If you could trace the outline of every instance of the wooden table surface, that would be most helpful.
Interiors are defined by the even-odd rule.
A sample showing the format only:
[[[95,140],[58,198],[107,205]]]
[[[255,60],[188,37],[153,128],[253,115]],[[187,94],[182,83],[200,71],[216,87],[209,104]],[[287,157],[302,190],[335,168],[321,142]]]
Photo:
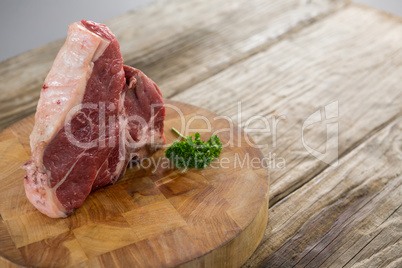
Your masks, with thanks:
[[[259,133],[250,131],[250,135],[260,145],[265,156],[271,160],[269,169],[271,177],[269,223],[261,244],[243,267],[290,267],[294,266],[323,267],[402,267],[402,19],[370,8],[339,0],[304,1],[296,0],[238,0],[234,1],[200,0],[192,1],[162,0],[106,22],[119,39],[125,63],[141,69],[159,85],[165,98],[193,104],[231,118],[244,127],[268,123],[267,131]],[[0,63],[0,130],[34,113],[42,84],[64,39]]]

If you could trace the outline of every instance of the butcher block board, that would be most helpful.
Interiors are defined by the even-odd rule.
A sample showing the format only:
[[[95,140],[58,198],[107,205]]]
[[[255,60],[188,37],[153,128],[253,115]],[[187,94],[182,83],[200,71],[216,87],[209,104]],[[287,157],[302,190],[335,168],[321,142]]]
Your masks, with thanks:
[[[164,148],[140,165],[133,163],[127,170],[126,175],[114,185],[108,186],[91,194],[86,200],[70,217],[62,219],[51,219],[37,211],[26,198],[23,183],[25,171],[20,168],[30,157],[29,135],[33,127],[35,117],[31,116],[0,132],[0,264],[35,266],[122,267],[168,267],[173,266],[194,267],[238,267],[249,258],[259,243],[266,229],[268,217],[268,177],[260,150],[254,147],[250,138],[226,119],[206,110],[182,103],[166,100],[165,132],[168,145],[178,138],[171,130],[173,126],[188,135],[198,130],[205,141],[216,130],[224,146],[220,158],[215,160],[210,167],[201,170],[193,169],[182,171],[172,168],[164,155]]]

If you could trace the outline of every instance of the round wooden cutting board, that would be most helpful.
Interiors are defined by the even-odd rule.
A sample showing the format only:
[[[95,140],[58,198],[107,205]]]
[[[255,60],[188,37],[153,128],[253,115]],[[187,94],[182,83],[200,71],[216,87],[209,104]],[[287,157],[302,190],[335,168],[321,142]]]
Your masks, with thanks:
[[[236,267],[245,262],[257,247],[265,231],[268,218],[268,178],[260,149],[253,148],[251,139],[224,118],[198,107],[166,100],[165,134],[169,144],[178,138],[171,130],[173,126],[186,135],[199,131],[204,141],[216,130],[224,146],[220,157],[207,168],[202,170],[190,169],[184,172],[173,168],[164,155],[164,149],[159,150],[153,157],[140,164],[131,164],[124,177],[115,184],[92,193],[81,207],[66,219],[51,219],[37,211],[26,198],[23,183],[24,171],[20,168],[30,157],[29,135],[33,127],[34,121],[33,115],[0,132],[0,264],[36,266],[59,266],[75,265],[82,267],[164,267],[168,266],[199,267]]]

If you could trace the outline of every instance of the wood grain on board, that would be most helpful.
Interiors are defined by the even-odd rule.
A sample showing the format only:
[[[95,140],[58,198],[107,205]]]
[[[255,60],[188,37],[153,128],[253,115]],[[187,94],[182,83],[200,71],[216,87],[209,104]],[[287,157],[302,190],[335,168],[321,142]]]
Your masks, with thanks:
[[[263,165],[261,152],[247,144],[245,132],[235,132],[233,137],[229,132],[220,132],[219,136],[224,144],[231,144],[224,147],[220,157],[206,169],[181,171],[173,168],[171,162],[163,156],[163,150],[159,150],[153,157],[145,161],[141,165],[135,164],[129,167],[125,175],[114,185],[103,188],[91,194],[80,208],[69,217],[64,219],[52,219],[42,214],[31,205],[25,195],[23,180],[25,171],[20,168],[29,158],[29,134],[33,127],[35,119],[31,116],[4,130],[0,136],[0,257],[19,265],[49,267],[57,267],[70,265],[114,267],[143,266],[153,267],[182,265],[184,267],[212,264],[238,266],[245,262],[256,248],[265,232],[268,216],[268,179],[267,172]],[[170,129],[174,127],[180,130],[182,118],[189,129],[199,129],[204,140],[215,131],[227,128],[227,122],[215,119],[217,115],[200,108],[172,101],[167,101],[167,113],[165,119],[165,131],[168,144],[178,138]],[[239,166],[233,160],[237,158],[242,159],[247,157],[254,160],[252,165]],[[205,121],[209,119],[211,130]]]

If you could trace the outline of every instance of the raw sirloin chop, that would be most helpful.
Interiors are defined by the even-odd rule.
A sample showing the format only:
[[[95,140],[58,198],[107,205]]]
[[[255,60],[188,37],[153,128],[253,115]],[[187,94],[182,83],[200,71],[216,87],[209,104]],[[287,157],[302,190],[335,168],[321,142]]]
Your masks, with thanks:
[[[139,70],[124,65],[117,39],[105,25],[83,20],[69,25],[67,40],[58,54],[42,88],[35,118],[35,124],[30,140],[32,155],[24,167],[27,171],[24,182],[26,194],[30,202],[41,212],[52,218],[66,217],[83,204],[87,196],[93,191],[106,185],[115,183],[124,173],[130,159],[134,156],[139,161],[152,153],[165,143],[163,124],[165,111],[161,93],[157,85]]]

